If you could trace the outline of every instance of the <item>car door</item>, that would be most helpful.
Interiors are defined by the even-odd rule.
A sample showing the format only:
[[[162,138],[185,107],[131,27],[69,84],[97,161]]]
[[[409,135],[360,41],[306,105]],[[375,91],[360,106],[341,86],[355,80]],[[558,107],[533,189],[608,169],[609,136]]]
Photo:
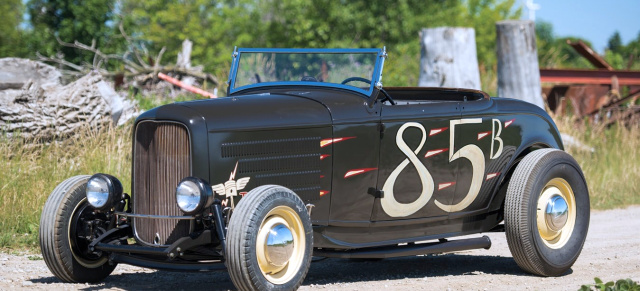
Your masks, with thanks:
[[[510,126],[515,120],[514,116],[500,114],[492,100],[486,97],[481,99],[461,102],[461,119],[455,123],[455,131],[454,148],[458,149],[460,161],[454,199],[450,209],[450,218],[454,218],[478,214],[485,211],[491,200],[506,167],[512,159],[516,149],[514,145],[520,143],[520,134],[513,134],[514,126]]]
[[[372,213],[372,221],[380,221],[402,219],[431,218],[435,220],[447,218],[456,188],[458,161],[450,162],[452,150],[450,146],[454,135],[450,129],[451,120],[460,119],[460,103],[456,101],[398,101],[397,105],[384,105],[381,111],[381,123],[383,128],[381,139],[377,189],[382,191],[382,197],[376,199]]]

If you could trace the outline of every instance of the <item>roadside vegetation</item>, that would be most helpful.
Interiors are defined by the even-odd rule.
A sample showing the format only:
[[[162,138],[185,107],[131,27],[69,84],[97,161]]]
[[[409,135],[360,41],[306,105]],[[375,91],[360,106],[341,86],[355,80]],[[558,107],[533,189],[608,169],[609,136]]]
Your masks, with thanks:
[[[640,291],[640,285],[636,282],[630,279],[622,279],[615,281],[603,282],[599,277],[594,278],[595,284],[589,285],[582,285],[579,291],[589,291],[593,290],[602,291]]]
[[[37,246],[37,235],[39,226],[40,212],[50,192],[62,181],[74,175],[89,174],[101,172],[111,174],[120,178],[126,191],[129,191],[131,167],[131,124],[118,128],[86,129],[81,133],[69,138],[58,141],[43,143],[25,139],[0,137],[0,193],[0,247],[22,246],[33,247]]]
[[[125,193],[130,193],[132,134],[133,120],[121,127],[93,128],[85,128],[79,133],[71,137],[44,143],[40,141],[18,138],[9,138],[4,134],[0,134],[0,204],[0,248],[28,247],[27,248],[37,247],[37,237],[39,225],[40,213],[49,195],[60,182],[73,176],[100,173],[107,173],[118,177],[123,184]],[[151,96],[143,97],[136,94],[133,98],[142,110],[148,110],[168,103],[198,99],[203,96],[188,94],[182,94],[173,99]]]
[[[640,203],[640,179],[640,164],[640,127],[637,121],[634,126],[628,127],[616,124],[608,128],[596,125],[577,124],[567,119],[555,120],[561,132],[568,134],[587,147],[591,147],[593,151],[583,148],[565,145],[566,149],[579,163],[585,175],[590,192],[591,205],[593,209],[606,209],[617,208]]]

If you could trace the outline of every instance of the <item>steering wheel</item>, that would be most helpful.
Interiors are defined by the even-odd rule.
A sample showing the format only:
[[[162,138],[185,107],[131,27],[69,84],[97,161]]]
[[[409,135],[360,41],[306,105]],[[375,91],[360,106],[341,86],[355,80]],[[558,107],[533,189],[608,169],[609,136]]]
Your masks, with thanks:
[[[349,77],[342,81],[341,84],[345,84],[354,81],[358,81],[366,83],[371,84],[371,81],[365,78],[359,77]],[[385,97],[381,99],[381,102],[389,101],[391,105],[396,105],[395,101],[391,98],[391,97],[384,89],[380,88],[380,92],[382,92]]]
[[[343,84],[343,85],[350,82],[357,81],[363,82],[369,84],[371,84],[371,81],[365,78],[359,77],[349,77],[342,81],[341,84]]]

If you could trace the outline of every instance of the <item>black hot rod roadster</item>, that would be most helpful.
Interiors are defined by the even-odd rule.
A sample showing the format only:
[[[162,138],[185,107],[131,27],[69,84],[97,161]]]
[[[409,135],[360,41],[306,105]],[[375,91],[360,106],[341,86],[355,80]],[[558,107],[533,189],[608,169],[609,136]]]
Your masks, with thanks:
[[[54,275],[65,282],[97,282],[107,277],[119,262],[157,269],[192,271],[226,269],[238,290],[295,289],[303,282],[313,256],[345,258],[383,258],[491,247],[488,236],[450,240],[457,236],[503,230],[516,263],[524,270],[542,276],[560,276],[572,266],[583,247],[589,224],[589,197],[584,175],[575,160],[565,152],[555,124],[542,109],[524,102],[503,98],[490,98],[486,93],[476,90],[381,86],[385,49],[240,49],[234,51],[228,86],[228,97],[172,104],[149,110],[136,119],[133,133],[131,194],[125,194],[118,178],[102,173],[66,179],[53,190],[43,209],[40,227],[40,244],[46,264]]]

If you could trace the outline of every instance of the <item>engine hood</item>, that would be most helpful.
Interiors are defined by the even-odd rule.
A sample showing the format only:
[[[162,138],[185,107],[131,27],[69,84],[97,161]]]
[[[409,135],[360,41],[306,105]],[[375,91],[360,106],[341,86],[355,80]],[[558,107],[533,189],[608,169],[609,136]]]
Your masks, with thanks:
[[[331,124],[331,117],[327,108],[317,101],[303,97],[278,94],[266,94],[246,95],[194,101],[175,104],[191,109],[202,116],[206,123],[209,132],[231,131],[238,130],[253,130],[283,128],[292,128],[326,126]]]

